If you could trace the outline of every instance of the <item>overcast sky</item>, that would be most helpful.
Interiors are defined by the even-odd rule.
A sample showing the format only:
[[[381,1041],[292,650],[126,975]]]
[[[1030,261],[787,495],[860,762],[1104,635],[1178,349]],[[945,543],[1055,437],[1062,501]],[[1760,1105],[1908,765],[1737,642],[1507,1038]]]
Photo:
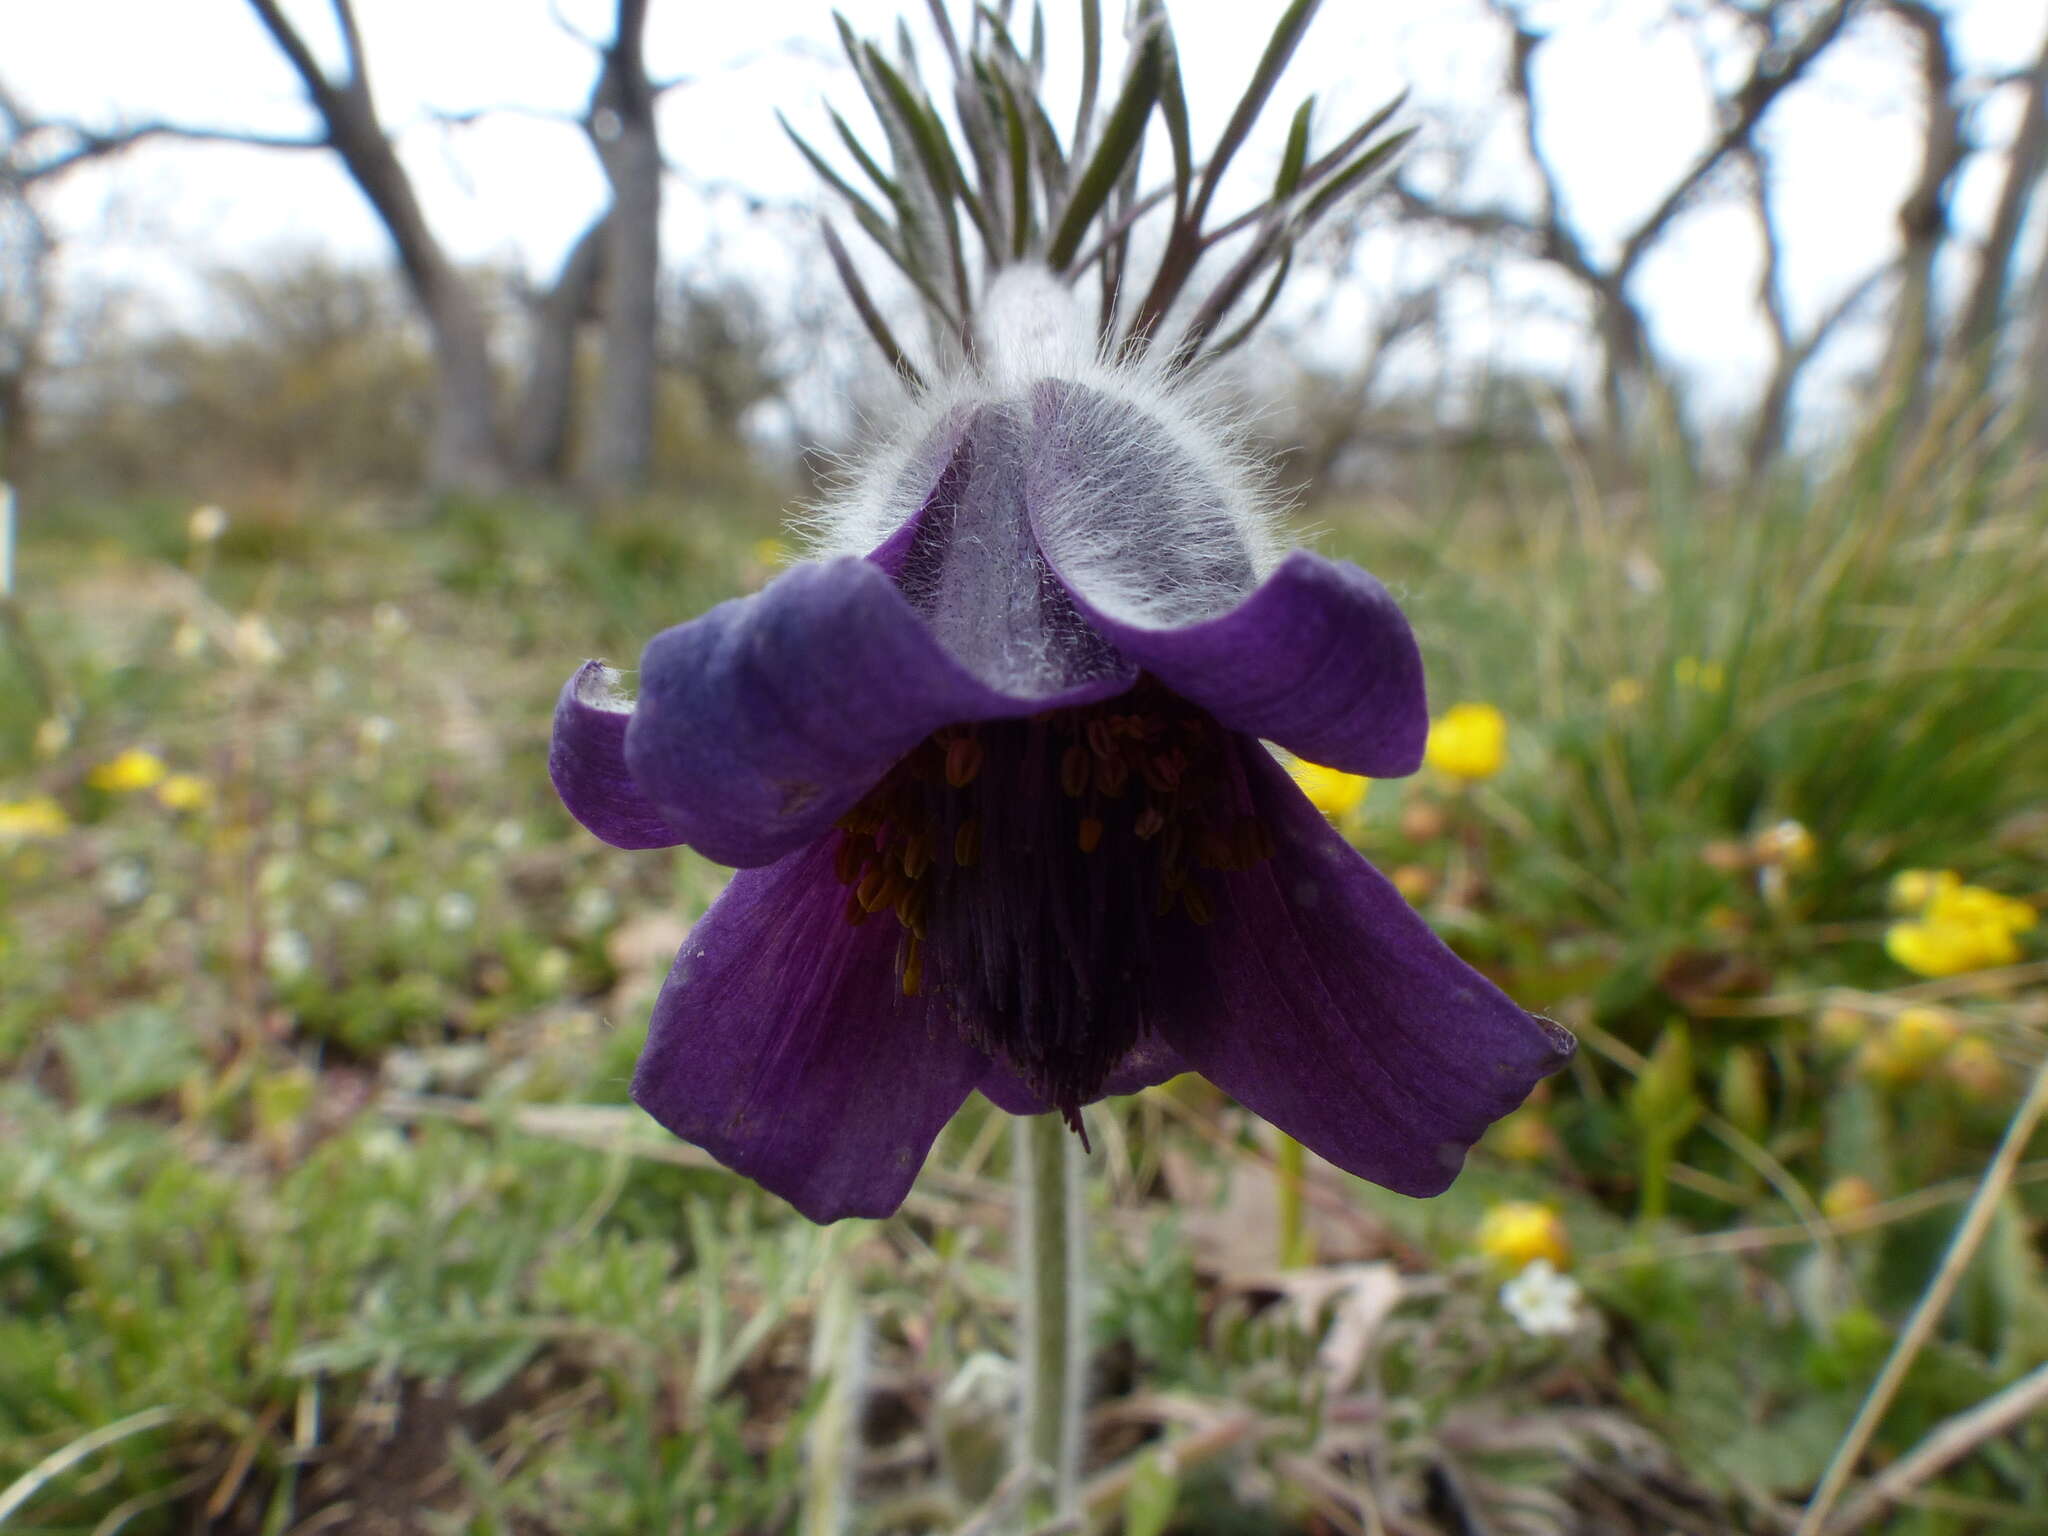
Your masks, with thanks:
[[[589,92],[593,59],[556,18],[596,36],[608,27],[610,1],[358,0],[378,97],[439,233],[455,253],[549,271],[602,201],[601,175],[573,119]],[[75,285],[116,278],[175,311],[205,264],[259,262],[282,248],[315,246],[371,261],[388,256],[381,230],[330,155],[164,144],[75,176],[47,204],[71,243],[66,277]],[[38,112],[109,127],[153,118],[290,134],[313,125],[296,80],[243,0],[0,0],[0,77]],[[1544,138],[1560,170],[1572,215],[1603,254],[1654,204],[1709,134],[1708,104],[1693,43],[1661,20],[1670,0],[1539,0],[1529,13],[1554,36],[1538,55]],[[818,125],[827,97],[857,119],[858,91],[836,59],[828,5],[809,0],[655,0],[648,39],[652,72],[694,79],[664,98],[665,151],[698,185],[738,185],[773,200],[808,197],[812,178],[773,123],[778,106],[801,125]],[[1919,153],[1909,50],[1882,25],[1851,37],[1771,118],[1794,306],[1810,317],[1866,272],[1893,242],[1895,207]],[[1327,121],[1368,111],[1406,84],[1422,112],[1475,123],[1492,110],[1503,65],[1499,32],[1474,0],[1330,0],[1283,87],[1276,131],[1300,92],[1318,92]],[[1701,384],[1710,407],[1744,398],[1764,364],[1766,339],[1753,307],[1758,249],[1746,215],[1737,209],[1693,215],[1641,276],[1661,347]],[[1173,6],[1200,141],[1218,130],[1280,0],[1178,0]],[[721,260],[770,277],[795,266],[787,226],[751,230],[732,207],[677,188],[669,199],[665,235],[671,261],[684,264],[715,243]],[[1988,76],[2029,62],[2048,27],[2048,0],[1954,0],[1964,68]],[[1511,125],[1487,139],[1481,192],[1516,197],[1529,186]],[[1959,186],[1956,215],[1966,231],[1987,223],[1998,165],[1985,156]],[[340,56],[325,0],[286,0],[323,58]],[[841,0],[857,29],[882,33],[900,10],[885,0]],[[1975,125],[1990,146],[2009,139],[2017,115],[2008,102]],[[1055,57],[1072,51],[1066,4],[1051,4]],[[1371,258],[1383,275],[1415,252],[1390,241]],[[470,127],[448,128],[436,115],[508,108]],[[1534,351],[1570,340],[1532,338]]]

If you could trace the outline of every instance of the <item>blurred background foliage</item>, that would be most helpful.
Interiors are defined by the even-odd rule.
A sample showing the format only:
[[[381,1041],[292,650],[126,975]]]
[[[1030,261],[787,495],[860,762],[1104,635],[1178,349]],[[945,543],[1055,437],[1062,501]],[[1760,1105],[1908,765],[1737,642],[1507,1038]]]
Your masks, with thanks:
[[[1002,1116],[971,1102],[897,1219],[818,1229],[639,1121],[623,1098],[654,986],[724,874],[691,854],[621,856],[572,826],[543,773],[550,706],[566,672],[768,580],[797,551],[782,526],[892,387],[847,317],[711,267],[658,274],[644,457],[598,475],[587,441],[611,351],[601,287],[576,303],[561,440],[519,474],[452,485],[439,434],[447,360],[413,281],[306,251],[262,266],[212,269],[191,325],[137,326],[118,304],[68,313],[58,334],[15,307],[7,468],[21,499],[0,732],[0,1529],[48,1533],[989,1531],[1014,1328]],[[1461,953],[1583,1039],[1575,1068],[1494,1130],[1446,1197],[1414,1203],[1335,1174],[1191,1079],[1095,1111],[1091,1519],[1125,1533],[1794,1531],[1876,1381],[1887,1393],[1828,1530],[2037,1532],[2048,1495],[2048,1145],[2037,1132],[2047,1039],[2048,477],[2031,355],[2046,292],[2023,198],[1985,352],[1964,280],[1915,314],[1911,241],[1888,269],[1885,363],[1808,450],[1744,421],[1716,435],[1626,332],[1627,272],[1579,275],[1605,377],[1581,391],[1504,366],[1447,408],[1426,377],[1382,365],[1394,348],[1447,349],[1428,283],[1390,297],[1350,358],[1305,344],[1313,307],[1224,386],[1284,396],[1258,423],[1306,535],[1386,579],[1423,637],[1439,721],[1426,770],[1403,784],[1304,783]],[[494,429],[517,441],[554,286],[464,267],[458,278],[487,326]],[[1909,5],[1729,7],[1773,92],[1802,49],[1880,23],[1936,60],[1945,14]],[[8,99],[14,255],[33,259],[38,187],[132,146],[107,130],[35,121]],[[1459,211],[1393,178],[1302,256],[1344,292],[1359,230]],[[1555,199],[1472,235],[1435,286],[1569,224]],[[2021,91],[2008,182],[2020,188],[2046,77],[1974,83],[1952,63],[1940,92]],[[1540,44],[1528,16],[1501,8],[1512,64]],[[1533,112],[1530,76],[1509,72],[1502,101]],[[1739,134],[1701,184],[1743,160]]]

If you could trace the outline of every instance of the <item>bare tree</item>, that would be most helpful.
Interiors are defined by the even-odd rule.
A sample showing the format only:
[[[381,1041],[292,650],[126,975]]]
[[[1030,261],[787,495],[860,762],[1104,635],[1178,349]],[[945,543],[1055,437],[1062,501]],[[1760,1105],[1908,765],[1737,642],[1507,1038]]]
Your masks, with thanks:
[[[518,479],[562,472],[573,393],[575,333],[606,283],[606,356],[589,472],[593,484],[631,484],[645,475],[652,434],[661,162],[654,136],[653,103],[659,91],[646,79],[642,41],[649,0],[618,0],[615,36],[599,48],[601,67],[584,123],[613,187],[614,203],[580,238],[556,280],[531,306],[529,362],[519,407],[503,431],[489,324],[477,291],[437,238],[378,110],[353,0],[329,0],[344,49],[339,73],[329,75],[278,0],[249,0],[250,7],[295,73],[322,126],[312,137],[281,137],[154,122],[105,133],[65,126],[63,146],[34,162],[32,173],[43,178],[157,136],[334,152],[388,233],[409,293],[430,334],[436,375],[436,405],[428,468],[429,481],[440,487],[490,491]]]
[[[1960,361],[1986,366],[2013,276],[2021,230],[2048,160],[2048,37],[2044,37],[2041,50],[2032,68],[2012,81],[2025,92],[2021,120],[2010,149],[1994,218],[1980,255],[1973,284],[1950,340],[1951,353]]]
[[[1969,153],[1957,91],[1958,71],[1944,14],[1921,0],[1883,0],[1885,10],[1907,26],[1919,50],[1924,120],[1919,170],[1896,215],[1900,233],[1899,284],[1881,376],[1884,398],[1894,401],[1908,421],[1922,416],[1938,351],[1933,284],[1936,262],[1950,235],[1949,200],[1956,177]]]
[[[351,0],[331,0],[344,46],[344,72],[336,79],[328,75],[276,0],[248,0],[252,8],[297,75],[325,129],[326,139],[387,230],[409,288],[432,334],[437,380],[437,407],[428,473],[437,485],[474,489],[493,489],[505,481],[505,455],[498,437],[488,327],[476,296],[429,226],[414,186],[378,116],[360,29]]]
[[[1773,363],[1752,418],[1744,462],[1750,480],[1758,478],[1784,453],[1794,395],[1804,372],[1829,339],[1882,287],[1896,265],[1887,259],[1845,290],[1803,333],[1794,327],[1784,283],[1783,240],[1770,194],[1772,182],[1768,153],[1760,144],[1745,145],[1740,155],[1748,171],[1748,186],[1763,253],[1757,298],[1772,339]]]
[[[649,0],[618,0],[615,38],[603,52],[603,63],[586,124],[613,192],[604,245],[603,366],[597,390],[584,474],[592,484],[607,489],[628,488],[646,480],[653,443],[660,252],[659,231],[663,165],[654,116],[657,92],[646,72],[643,39]]]
[[[1645,258],[1720,168],[1753,143],[1760,125],[1772,106],[1836,40],[1862,0],[1830,0],[1809,23],[1795,28],[1792,5],[1773,0],[1742,10],[1756,41],[1750,67],[1739,85],[1716,100],[1716,131],[1647,215],[1626,234],[1614,259],[1604,264],[1596,260],[1565,211],[1557,173],[1543,145],[1532,63],[1546,36],[1529,25],[1517,0],[1489,0],[1490,8],[1510,29],[1508,84],[1518,109],[1525,149],[1539,183],[1535,213],[1498,206],[1475,207],[1422,191],[1405,175],[1391,182],[1390,195],[1402,216],[1490,240],[1503,240],[1562,271],[1589,294],[1601,350],[1604,400],[1610,428],[1624,426],[1631,405],[1658,376],[1645,317],[1629,289]]]

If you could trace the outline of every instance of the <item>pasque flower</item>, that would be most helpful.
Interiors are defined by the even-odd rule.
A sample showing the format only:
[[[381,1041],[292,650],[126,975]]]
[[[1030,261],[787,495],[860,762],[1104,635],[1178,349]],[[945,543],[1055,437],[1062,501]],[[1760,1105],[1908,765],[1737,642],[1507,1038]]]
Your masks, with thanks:
[[[655,1119],[820,1220],[893,1211],[938,1132],[972,1090],[1019,1114],[1058,1110],[1078,1129],[1082,1105],[1193,1069],[1338,1166],[1411,1195],[1444,1189],[1473,1139],[1569,1057],[1570,1037],[1518,1007],[1450,951],[1304,797],[1261,739],[1316,763],[1380,778],[1414,771],[1429,727],[1417,645],[1393,600],[1366,572],[1301,551],[1278,555],[1251,475],[1198,405],[1154,375],[1102,362],[1063,288],[1030,271],[1005,274],[989,299],[992,339],[971,377],[921,400],[915,421],[825,516],[820,557],[651,641],[630,703],[611,669],[590,662],[562,690],[550,766],[564,803],[590,831],[625,849],[684,844],[741,870],[685,942],[658,1002],[632,1093]]]

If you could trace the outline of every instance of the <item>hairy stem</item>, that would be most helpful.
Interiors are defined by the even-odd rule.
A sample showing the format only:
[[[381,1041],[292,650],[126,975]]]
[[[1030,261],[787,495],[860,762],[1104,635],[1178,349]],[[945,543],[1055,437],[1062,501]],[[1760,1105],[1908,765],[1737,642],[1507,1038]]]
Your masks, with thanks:
[[[1064,1517],[1078,1512],[1079,1433],[1085,1318],[1081,1302],[1082,1258],[1078,1142],[1055,1113],[1018,1120],[1017,1154],[1020,1206],[1020,1255],[1022,1268],[1024,1392],[1019,1462],[1036,1470],[1042,1491],[1038,1501],[1045,1515]]]

